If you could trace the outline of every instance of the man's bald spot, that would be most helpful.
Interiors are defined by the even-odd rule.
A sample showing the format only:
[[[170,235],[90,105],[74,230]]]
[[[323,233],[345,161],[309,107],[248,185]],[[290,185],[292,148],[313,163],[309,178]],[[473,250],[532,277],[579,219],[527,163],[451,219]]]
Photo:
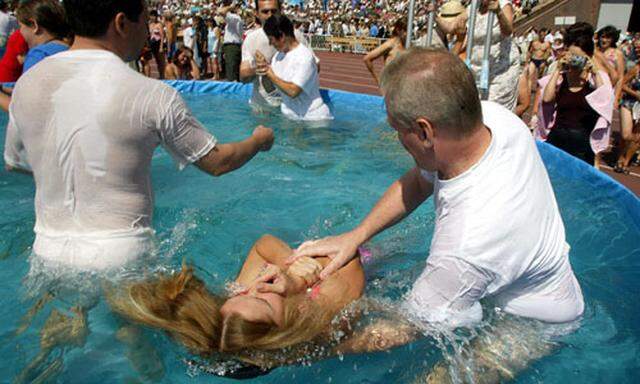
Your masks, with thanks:
[[[384,70],[381,83],[386,100],[388,112],[409,128],[418,118],[423,117],[457,137],[465,136],[474,131],[482,120],[481,107],[473,74],[459,58],[442,49],[412,48],[392,61]]]

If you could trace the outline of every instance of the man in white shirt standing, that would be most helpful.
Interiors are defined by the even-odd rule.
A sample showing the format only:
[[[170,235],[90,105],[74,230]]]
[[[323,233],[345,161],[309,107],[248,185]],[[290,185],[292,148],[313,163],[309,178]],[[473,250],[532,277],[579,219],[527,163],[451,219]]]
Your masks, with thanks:
[[[225,64],[225,78],[229,81],[240,81],[241,46],[242,42],[242,37],[244,26],[242,19],[237,13],[237,4],[231,0],[226,0],[223,2],[224,6],[217,11],[225,18],[225,28],[223,44],[223,53]]]
[[[571,268],[563,223],[547,172],[527,127],[518,117],[496,103],[479,101],[473,75],[461,60],[447,52],[425,49],[413,49],[397,58],[385,68],[382,83],[389,123],[397,132],[400,141],[414,159],[416,166],[391,185],[367,217],[353,230],[338,236],[303,243],[289,260],[304,256],[328,256],[333,260],[320,275],[325,278],[355,257],[359,246],[377,234],[402,220],[433,194],[435,205],[435,228],[425,269],[418,278],[403,305],[416,321],[454,327],[477,324],[484,316],[479,300],[490,297],[493,306],[505,313],[548,323],[571,323],[582,315],[584,308],[582,292]],[[529,361],[541,356],[536,353],[511,354],[505,351],[496,361],[476,360],[479,366],[500,376],[524,369]],[[495,349],[514,344],[496,329]],[[410,339],[393,337],[380,344],[388,348]],[[366,342],[373,341],[385,332],[377,329]],[[526,350],[528,341],[512,337]]]
[[[152,226],[153,198],[150,174],[152,155],[160,144],[169,152],[180,169],[192,164],[211,175],[218,176],[240,168],[259,152],[269,150],[273,142],[273,131],[260,125],[245,141],[226,144],[219,143],[195,118],[177,91],[161,82],[147,78],[132,70],[125,64],[138,56],[148,36],[146,2],[142,0],[91,2],[84,0],[64,0],[64,6],[75,40],[69,51],[49,58],[20,78],[15,87],[10,108],[4,158],[9,169],[32,171],[36,184],[35,208],[36,214],[34,255],[46,262],[72,269],[95,271],[118,269],[151,252],[154,232]]]
[[[255,29],[247,35],[242,45],[242,61],[240,65],[240,80],[243,82],[253,82],[253,89],[250,103],[255,109],[260,110],[265,108],[280,107],[281,98],[277,89],[267,77],[256,75],[256,54],[259,52],[269,63],[278,51],[269,44],[269,40],[262,27],[268,18],[275,14],[280,14],[280,4],[278,0],[256,0],[256,7],[257,17],[260,22],[260,27]]]
[[[183,45],[188,48],[192,50],[193,50],[194,46],[194,36],[195,34],[194,29],[192,26],[193,21],[190,17],[187,21],[183,30]]]
[[[270,66],[265,58],[258,54],[256,74],[267,77],[279,90],[282,96],[281,110],[285,117],[295,120],[318,121],[332,120],[333,116],[321,96],[319,86],[319,78],[318,67],[313,52],[308,48],[297,41],[294,32],[293,24],[286,16],[278,14],[269,18],[263,27],[265,33],[268,37],[270,42],[279,52],[273,57]]]
[[[281,98],[277,89],[266,76],[256,76],[256,54],[259,52],[269,64],[278,51],[269,42],[269,40],[262,27],[270,16],[281,13],[281,5],[279,0],[256,0],[256,10],[258,19],[260,23],[260,27],[253,30],[247,35],[242,45],[242,61],[240,67],[240,80],[243,82],[253,81],[253,89],[250,103],[256,110],[260,111],[266,108],[280,107],[281,102]],[[296,29],[294,33],[297,41],[308,47],[305,37]],[[319,59],[314,55],[315,62],[319,67]]]

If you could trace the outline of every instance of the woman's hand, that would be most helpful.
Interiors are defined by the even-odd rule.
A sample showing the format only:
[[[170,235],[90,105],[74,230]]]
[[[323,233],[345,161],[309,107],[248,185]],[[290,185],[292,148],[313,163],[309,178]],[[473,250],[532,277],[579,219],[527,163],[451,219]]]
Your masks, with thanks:
[[[487,6],[489,11],[490,11],[497,14],[501,11],[499,0],[489,0]]]
[[[568,65],[569,57],[569,55],[565,54],[562,56],[561,56],[557,63],[556,71],[558,72],[562,72],[566,70]]]
[[[281,269],[275,265],[269,264],[265,271],[256,279],[255,290],[260,293],[274,293],[284,297],[286,297],[297,293],[305,287],[300,287],[292,278]]]
[[[296,276],[304,280],[307,287],[313,286],[317,282],[320,280],[320,274],[322,270],[322,266],[319,262],[312,258],[308,257],[302,257],[297,259],[288,269],[289,276]]]

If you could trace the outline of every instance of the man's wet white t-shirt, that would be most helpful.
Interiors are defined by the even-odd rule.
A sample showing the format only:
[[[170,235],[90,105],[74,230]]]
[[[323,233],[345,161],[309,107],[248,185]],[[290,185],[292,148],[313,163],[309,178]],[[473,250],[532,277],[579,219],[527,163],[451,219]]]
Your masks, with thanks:
[[[256,65],[255,57],[258,50],[263,55],[268,63],[271,63],[274,56],[276,55],[277,51],[269,42],[269,38],[261,27],[253,30],[248,33],[242,45],[242,62],[247,62],[255,71]],[[280,92],[266,76],[262,76],[256,75],[253,80],[253,89],[250,104],[257,107],[263,106],[270,107],[279,107],[281,104],[281,99]],[[309,47],[308,41],[299,30],[295,30],[294,34],[298,42],[307,47]],[[317,65],[319,63],[319,59],[314,54],[314,59]]]
[[[4,158],[9,166],[33,170],[36,187],[35,205],[36,215],[34,252],[45,259],[89,269],[103,269],[122,265],[148,251],[152,234],[153,195],[150,174],[151,159],[156,148],[161,145],[170,153],[180,168],[197,161],[215,147],[217,141],[194,117],[176,90],[160,82],[145,77],[134,71],[111,52],[100,50],[77,50],[64,52],[46,59],[27,73],[17,82],[10,110]]]
[[[534,141],[524,123],[511,112],[495,103],[483,102],[484,123],[492,133],[491,144],[480,161],[469,170],[451,180],[440,180],[434,173],[423,171],[423,176],[433,184],[436,215],[434,232],[426,268],[415,283],[405,304],[418,319],[428,322],[440,322],[455,326],[475,323],[483,317],[479,300],[488,297],[495,306],[508,313],[554,323],[568,322],[576,319],[582,314],[584,307],[582,292],[570,265],[564,227],[549,178]]]
[[[273,57],[278,52],[275,48],[269,44],[269,39],[262,28],[257,28],[249,33],[246,37],[242,45],[242,62],[248,63],[252,68],[256,69],[256,63],[255,56],[257,51],[261,52],[269,64]],[[257,107],[262,106],[279,107],[281,102],[281,98],[277,89],[267,77],[256,75],[253,80],[253,87],[252,96],[249,103]]]
[[[287,118],[298,120],[331,120],[333,117],[328,107],[324,102],[320,94],[319,76],[316,61],[312,51],[302,44],[298,44],[295,48],[285,53],[280,51],[273,57],[271,65],[276,76],[283,80],[294,84],[303,90],[296,98],[292,98],[281,92],[282,98],[281,111]]]

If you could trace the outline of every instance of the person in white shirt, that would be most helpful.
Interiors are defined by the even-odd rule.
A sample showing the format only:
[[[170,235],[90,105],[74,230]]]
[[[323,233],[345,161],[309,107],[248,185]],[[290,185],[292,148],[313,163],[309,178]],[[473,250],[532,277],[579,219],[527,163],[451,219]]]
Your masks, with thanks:
[[[19,25],[17,20],[14,16],[9,13],[9,7],[6,1],[0,0],[0,58],[3,56],[5,51],[7,42],[9,37],[13,32],[19,28]]]
[[[192,26],[192,19],[190,19],[186,22],[186,26],[183,30],[183,45],[188,48],[192,50],[193,50],[194,46],[194,38],[195,32],[193,27]]]
[[[218,176],[240,168],[260,151],[269,150],[273,142],[273,130],[259,126],[247,140],[223,145],[198,122],[176,90],[161,82],[147,78],[132,70],[126,63],[137,58],[148,36],[146,1],[135,0],[124,9],[117,7],[123,3],[64,0],[64,7],[76,40],[69,51],[47,58],[19,79],[15,87],[9,113],[4,158],[7,169],[32,172],[36,185],[35,207],[36,213],[34,255],[45,262],[71,270],[101,271],[118,269],[140,259],[152,250],[154,232],[152,227],[153,197],[150,173],[152,156],[158,146],[164,146],[180,169],[192,164],[211,175]]]
[[[243,82],[253,82],[253,88],[250,103],[255,110],[260,111],[266,108],[279,108],[281,103],[281,98],[277,89],[267,76],[256,76],[256,55],[259,51],[267,62],[271,62],[272,58],[276,55],[277,51],[274,47],[270,45],[269,40],[262,27],[256,29],[247,35],[242,45],[242,61],[240,67],[240,80]],[[261,26],[265,23],[268,18],[275,14],[280,14],[280,5],[278,0],[256,0],[256,8],[257,16]]]
[[[217,11],[225,18],[225,28],[223,42],[223,53],[225,65],[225,77],[227,81],[240,81],[240,67],[242,54],[241,53],[242,36],[244,31],[244,24],[242,18],[236,13],[238,7],[236,3],[231,0],[226,0],[223,2],[224,6]]]
[[[242,61],[240,67],[240,80],[243,82],[253,82],[253,88],[250,103],[254,109],[259,112],[273,108],[279,108],[281,103],[281,98],[278,90],[268,78],[264,76],[256,76],[256,54],[259,52],[269,64],[277,51],[269,42],[269,40],[262,27],[259,27],[248,33],[242,45]],[[257,17],[260,24],[262,26],[270,16],[281,13],[281,6],[279,0],[256,0],[256,7]],[[297,41],[308,47],[308,43],[303,34],[299,33],[299,29],[294,31]],[[317,64],[319,67],[319,59],[314,55]]]
[[[435,204],[435,228],[425,269],[414,284],[403,305],[414,321],[452,328],[477,324],[484,317],[480,299],[490,298],[490,305],[504,313],[548,323],[570,323],[580,318],[584,309],[582,292],[571,267],[563,223],[546,169],[526,125],[507,109],[491,102],[480,102],[473,74],[460,59],[447,52],[416,48],[400,56],[384,69],[382,84],[389,124],[397,131],[400,140],[417,164],[390,187],[366,218],[353,230],[338,236],[302,243],[288,262],[300,257],[328,256],[333,260],[320,275],[324,279],[353,258],[359,246],[377,234],[402,220],[433,195]],[[533,341],[509,337],[496,324],[494,337],[472,343],[472,355],[476,356],[477,349],[498,350],[515,343],[536,353],[511,354],[506,351],[490,361],[478,357],[479,375],[494,374],[500,377],[524,369],[531,360],[540,357],[543,349],[525,343]],[[375,343],[387,331],[371,328],[373,332],[363,335]],[[380,343],[388,348],[411,339],[395,337]]]
[[[285,117],[296,120],[319,121],[334,119],[329,109],[320,95],[318,67],[312,51],[296,40],[292,22],[284,15],[274,15],[267,20],[263,28],[271,43],[278,51],[269,65],[265,58],[258,55],[256,74],[267,77],[279,90],[282,96],[281,110]]]

